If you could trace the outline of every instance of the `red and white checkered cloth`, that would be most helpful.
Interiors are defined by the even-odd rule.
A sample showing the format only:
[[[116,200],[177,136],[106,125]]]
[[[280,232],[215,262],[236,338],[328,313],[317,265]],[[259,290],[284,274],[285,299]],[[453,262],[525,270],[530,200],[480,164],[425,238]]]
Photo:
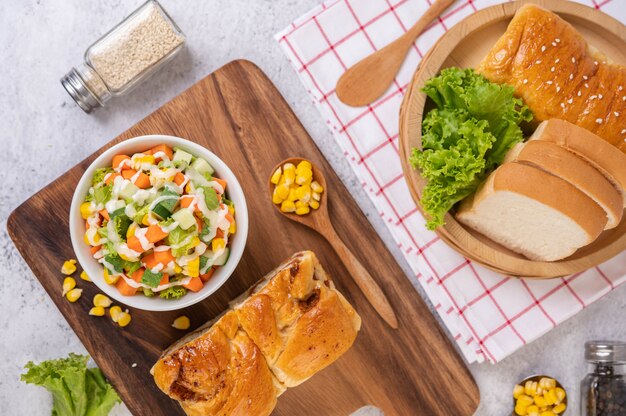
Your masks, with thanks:
[[[548,331],[612,290],[625,281],[626,252],[598,267],[570,277],[542,281],[506,278],[464,258],[424,227],[425,223],[410,195],[400,164],[398,146],[398,117],[401,101],[414,71],[423,56],[446,30],[477,10],[501,2],[496,0],[459,0],[421,35],[410,52],[392,87],[381,99],[367,107],[353,108],[340,103],[335,93],[336,82],[345,70],[372,52],[384,46],[404,33],[429,6],[432,0],[329,0],[296,21],[275,36],[330,128],[335,138],[391,232],[420,283],[469,362],[488,360],[495,363]],[[577,0],[626,22],[626,8],[617,0]]]

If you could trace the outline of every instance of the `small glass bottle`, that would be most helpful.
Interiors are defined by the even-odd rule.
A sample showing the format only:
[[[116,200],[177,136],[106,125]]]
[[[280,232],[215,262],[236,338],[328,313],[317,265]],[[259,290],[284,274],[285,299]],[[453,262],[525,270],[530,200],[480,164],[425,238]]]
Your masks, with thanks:
[[[592,341],[585,343],[585,359],[590,365],[591,372],[584,378],[581,384],[581,416],[626,416],[626,343],[614,341]]]
[[[81,108],[88,113],[95,108],[103,105],[112,97],[124,94],[153,73],[173,57],[184,46],[185,36],[157,1],[149,0],[87,49],[84,56],[84,63],[71,69],[61,80],[63,86]]]

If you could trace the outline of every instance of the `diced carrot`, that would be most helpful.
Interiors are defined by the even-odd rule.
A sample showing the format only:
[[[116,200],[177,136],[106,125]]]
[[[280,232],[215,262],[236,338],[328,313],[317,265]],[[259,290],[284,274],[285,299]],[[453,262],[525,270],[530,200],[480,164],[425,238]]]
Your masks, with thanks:
[[[139,253],[143,253],[145,251],[141,244],[140,240],[134,235],[127,239],[127,244],[128,248],[134,251]]]
[[[134,184],[141,189],[145,189],[149,187],[150,187],[150,180],[149,176],[142,172],[141,172],[138,177],[135,181]]]
[[[137,282],[141,282],[143,275],[145,271],[145,268],[142,267],[134,272],[133,273],[131,276],[132,279]]]
[[[195,196],[187,195],[185,195],[180,198],[180,205],[182,208],[186,208],[190,206],[195,199]]]
[[[213,181],[217,182],[221,185],[224,190],[226,190],[227,182],[228,181],[218,178],[214,177],[213,180]]]
[[[212,267],[204,274],[199,276],[204,283],[206,283],[211,278],[215,271],[215,269],[216,268]]]
[[[145,267],[149,269],[151,269],[155,268],[158,264],[158,263],[155,258],[154,253],[152,253],[142,258],[142,262]]]
[[[98,245],[98,246],[91,247],[90,252],[91,250],[91,254],[94,254],[98,252],[102,247],[102,245]]]
[[[197,229],[198,233],[200,233],[202,231],[204,224],[202,220],[200,218],[196,217]]]
[[[121,172],[123,178],[126,179],[130,180],[137,172],[136,170],[130,169],[126,169]]]
[[[202,289],[204,284],[202,280],[198,277],[194,277],[186,284],[182,286],[194,292],[198,292]]]
[[[121,154],[117,155],[115,155],[112,160],[112,166],[114,169],[119,167],[121,163],[125,160],[129,160],[131,159],[129,156]],[[123,169],[126,168],[126,164],[123,168]]]
[[[90,227],[90,225],[88,221],[85,221],[85,227],[87,231]]]
[[[155,261],[164,265],[165,266],[172,261],[175,261],[175,257],[172,254],[171,250],[167,250],[165,251],[154,251],[154,253]]]
[[[172,148],[164,144],[163,144],[156,146],[151,149],[152,153],[153,154],[157,154],[155,153],[161,152],[165,153],[169,160],[172,160],[173,156],[173,152]],[[155,158],[156,163],[157,162],[161,160],[161,158]]]
[[[100,209],[99,213],[104,219],[109,220],[110,220],[109,214],[107,210],[105,209],[101,210]]]
[[[224,231],[219,228],[217,228],[216,233],[216,238],[223,238],[224,236]]]
[[[124,278],[119,278],[116,284],[116,286],[122,296],[132,296],[136,294],[137,290],[137,288],[135,288],[129,285]]]
[[[159,286],[162,285],[168,284],[169,282],[169,277],[168,275],[164,273],[160,282],[159,281]]]
[[[174,177],[174,183],[175,183],[180,186],[184,183],[186,178],[185,177],[181,172],[178,172]]]
[[[117,173],[111,173],[107,178],[105,181],[105,184],[107,185],[112,184],[116,177],[121,176]]]
[[[155,243],[167,237],[168,233],[164,232],[161,227],[157,224],[153,224],[148,227],[146,234],[146,236],[147,240],[151,243]]]
[[[148,150],[141,152],[142,153],[145,155],[153,155],[153,151],[152,149],[148,149]]]
[[[229,211],[225,216],[225,220],[226,219],[232,224],[235,220],[233,216]]]

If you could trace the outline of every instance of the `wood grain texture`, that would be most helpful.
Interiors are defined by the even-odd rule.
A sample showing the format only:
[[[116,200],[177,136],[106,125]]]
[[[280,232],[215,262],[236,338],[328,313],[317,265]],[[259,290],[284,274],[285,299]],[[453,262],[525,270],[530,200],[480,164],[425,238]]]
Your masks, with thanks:
[[[486,8],[466,18],[446,33],[425,56],[415,74],[403,101],[400,118],[400,151],[403,168],[413,198],[421,209],[419,201],[427,181],[408,162],[413,147],[421,147],[421,126],[423,115],[431,108],[426,95],[420,90],[426,81],[439,73],[441,69],[452,66],[464,68],[476,67],[504,32],[516,11],[528,1],[517,1]],[[517,277],[552,278],[577,273],[602,263],[626,249],[626,216],[617,227],[602,233],[597,240],[565,259],[553,262],[532,261],[517,253],[511,251],[457,221],[453,210],[445,216],[446,225],[438,228],[436,232],[445,242],[464,256],[500,273]],[[626,64],[626,27],[618,21],[599,11],[583,5],[559,0],[537,0],[531,1],[555,12],[582,33],[588,43],[604,53],[618,63]]]
[[[227,308],[227,303],[296,251],[307,249],[314,250],[338,287],[363,318],[363,326],[354,345],[343,357],[299,387],[290,390],[280,397],[274,415],[346,415],[369,403],[379,407],[388,415],[471,415],[477,407],[479,398],[477,388],[465,365],[429,310],[384,245],[280,94],[262,72],[249,61],[235,61],[208,76],[118,137],[32,197],[13,212],[7,227],[17,247],[66,319],[135,415],[170,416],[184,414],[178,405],[157,389],[148,371],[164,349],[184,334],[170,327],[173,320],[183,313],[191,318],[192,330]],[[68,229],[68,214],[73,191],[81,175],[99,153],[121,140],[145,134],[167,134],[186,138],[204,145],[225,161],[237,175],[246,195],[250,214],[250,228],[246,252],[233,276],[214,294],[202,302],[183,311],[159,313],[134,310],[132,323],[122,330],[106,318],[88,316],[92,298],[97,293],[96,286],[79,280],[79,286],[85,289],[82,298],[73,305],[60,296],[62,277],[58,271],[64,259],[73,258]],[[389,297],[399,318],[399,330],[393,330],[379,317],[346,271],[341,260],[323,237],[301,225],[287,220],[276,212],[267,193],[267,178],[276,163],[291,156],[305,157],[325,171],[330,192],[329,209],[338,234],[359,257]]]

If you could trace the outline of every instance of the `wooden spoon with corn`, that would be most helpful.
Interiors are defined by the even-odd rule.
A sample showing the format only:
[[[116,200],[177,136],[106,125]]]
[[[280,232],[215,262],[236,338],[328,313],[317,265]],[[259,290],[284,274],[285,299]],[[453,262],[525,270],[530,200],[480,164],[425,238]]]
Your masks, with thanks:
[[[269,182],[269,188],[274,206],[281,214],[314,230],[327,239],[342,260],[354,280],[370,303],[381,317],[394,329],[398,328],[397,318],[388,300],[382,290],[370,274],[343,242],[336,232],[330,220],[327,204],[327,196],[326,181],[321,171],[310,162],[301,158],[290,158],[278,164],[273,170]]]

